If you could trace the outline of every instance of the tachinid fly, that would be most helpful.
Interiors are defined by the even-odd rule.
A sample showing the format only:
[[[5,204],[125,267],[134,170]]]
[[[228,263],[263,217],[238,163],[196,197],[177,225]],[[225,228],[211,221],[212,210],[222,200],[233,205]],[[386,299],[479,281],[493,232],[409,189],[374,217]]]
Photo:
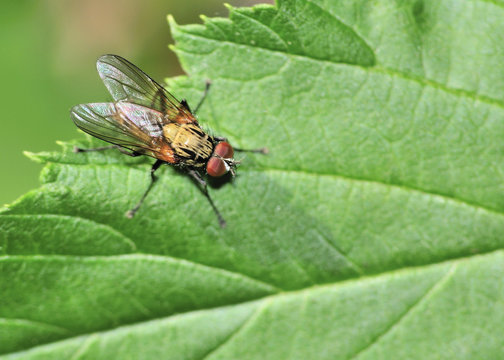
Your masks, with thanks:
[[[206,133],[199,125],[195,115],[207,94],[210,84],[208,82],[204,94],[193,112],[185,100],[179,101],[159,84],[134,65],[118,55],[104,55],[97,60],[97,68],[100,76],[115,102],[82,104],[72,108],[71,117],[77,127],[89,134],[112,144],[111,146],[89,149],[74,148],[76,152],[96,151],[116,148],[123,153],[132,156],[146,155],[156,159],[150,171],[150,184],[137,204],[125,214],[131,219],[139,209],[156,180],[155,172],[163,163],[177,166],[185,170],[197,183],[218,217],[220,226],[224,227],[226,223],[210,197],[204,176],[219,177],[229,172],[234,176],[237,162],[233,157],[235,151],[248,151],[267,154],[266,148],[252,150],[234,149],[223,137],[216,137]]]

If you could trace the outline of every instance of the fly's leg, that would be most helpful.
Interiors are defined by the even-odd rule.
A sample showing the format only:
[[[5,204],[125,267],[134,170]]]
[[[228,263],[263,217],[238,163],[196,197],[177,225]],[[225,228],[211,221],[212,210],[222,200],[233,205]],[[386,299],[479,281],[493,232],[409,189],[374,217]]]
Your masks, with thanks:
[[[188,171],[189,175],[199,184],[201,190],[208,200],[212,208],[218,219],[219,223],[219,224],[222,228],[226,227],[226,222],[217,208],[214,203],[208,192],[207,188],[207,184],[197,171],[191,169],[191,170]]]
[[[140,153],[133,151],[129,151],[119,146],[115,145],[110,145],[112,146],[96,147],[98,148],[83,149],[78,147],[74,147],[73,151],[74,153],[85,152],[102,151],[112,149],[116,149],[120,151],[122,153],[129,156],[134,157],[141,155]]]
[[[117,146],[112,145],[111,146],[107,146],[94,148],[88,149],[83,149],[78,147],[74,147],[73,152],[76,153],[83,152],[100,151],[111,149],[113,149]]]
[[[206,98],[210,88],[211,84],[212,83],[208,80],[207,80],[205,85],[205,89],[201,99],[200,99],[193,112],[192,110],[192,114],[196,114]],[[186,101],[184,100],[185,105],[188,109],[190,111],[189,107]]]
[[[156,160],[156,161],[153,165],[150,171],[151,180],[149,185],[148,187],[137,204],[130,210],[126,212],[125,216],[129,218],[133,218],[135,214],[139,209],[153,186],[157,179],[155,175],[155,171],[160,167],[163,162],[164,161],[158,160]]]
[[[269,153],[269,149],[266,147],[255,149],[245,149],[233,147],[234,152],[235,151],[242,152],[249,152],[256,153],[267,154]],[[223,137],[214,137],[214,138],[217,142],[221,142],[223,141],[228,142],[227,138]]]
[[[255,149],[245,149],[237,148],[233,147],[234,151],[243,152],[250,152],[254,153],[267,154],[269,153],[269,149],[266,147]]]

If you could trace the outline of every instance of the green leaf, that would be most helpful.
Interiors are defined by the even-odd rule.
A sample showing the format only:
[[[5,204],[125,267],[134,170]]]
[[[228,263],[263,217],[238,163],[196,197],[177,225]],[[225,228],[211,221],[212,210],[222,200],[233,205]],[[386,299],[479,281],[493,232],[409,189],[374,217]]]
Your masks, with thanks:
[[[187,177],[166,166],[160,170],[160,179],[134,220],[127,219],[123,214],[137,202],[148,183],[151,160],[126,157],[116,152],[73,154],[72,145],[92,147],[100,143],[89,138],[65,144],[59,153],[28,154],[45,165],[40,186],[3,210],[0,216],[0,348],[1,358],[46,359],[62,358],[229,359],[423,359],[428,358],[493,359],[502,357],[504,330],[504,71],[504,1],[473,0],[354,1],[282,0],[276,6],[230,9],[230,19],[204,19],[205,24],[180,26],[170,18],[177,53],[189,77],[168,80],[173,94],[197,104],[207,78],[212,80],[212,89],[199,115],[201,122],[240,148],[269,147],[270,155],[244,155],[234,183],[217,184],[209,190],[229,225],[221,230],[207,201]]]

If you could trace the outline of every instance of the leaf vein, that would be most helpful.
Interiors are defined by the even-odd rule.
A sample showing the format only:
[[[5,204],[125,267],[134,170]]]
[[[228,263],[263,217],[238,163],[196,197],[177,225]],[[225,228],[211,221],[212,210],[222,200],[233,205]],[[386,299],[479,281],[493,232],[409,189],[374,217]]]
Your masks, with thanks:
[[[231,45],[239,47],[260,49],[266,52],[270,52],[280,54],[294,58],[298,58],[305,59],[317,62],[324,62],[333,65],[345,66],[355,68],[359,68],[366,72],[380,73],[394,77],[398,77],[406,80],[415,82],[423,86],[428,86],[457,96],[469,98],[474,101],[479,101],[488,104],[497,106],[504,109],[504,101],[503,101],[471,91],[459,88],[454,88],[442,83],[416,75],[377,65],[370,67],[359,65],[317,58],[304,54],[297,54],[284,52],[279,50],[275,50],[251,44],[244,44],[226,40],[217,40],[200,34],[196,34],[180,29],[180,31],[190,37],[203,39],[207,41],[214,42],[220,45],[225,44]],[[188,52],[186,49],[182,51]]]
[[[376,59],[376,53],[374,52],[372,47],[367,42],[365,38],[353,27],[344,22],[340,17],[338,17],[334,14],[323,8],[319,5],[310,0],[305,0],[307,4],[308,3],[317,8],[323,13],[327,14],[328,15],[338,22],[350,31],[366,45],[369,51],[373,53],[374,58]]]
[[[8,322],[16,323],[20,325],[26,325],[34,327],[38,327],[45,328],[46,330],[60,333],[64,333],[65,335],[74,334],[71,330],[59,325],[55,325],[47,322],[42,322],[37,320],[33,320],[24,318],[16,318],[0,317],[0,324],[5,323],[10,323]]]
[[[420,305],[424,304],[434,296],[452,277],[455,272],[457,266],[456,264],[452,264],[445,274],[441,277],[420,297],[408,308],[401,314],[398,319],[391,324],[381,333],[374,338],[371,342],[361,349],[359,350],[352,356],[348,359],[352,360],[356,359],[369,350],[383,339],[386,335],[391,333],[395,328],[399,327],[404,320],[409,316],[414,313],[415,310],[419,308]]]
[[[268,299],[255,310],[245,321],[232,332],[220,343],[216,347],[212,349],[203,356],[200,360],[205,360],[217,352],[218,350],[222,348],[227,344],[233,341],[236,336],[251,324],[261,315],[264,310],[272,301],[271,299]]]
[[[289,49],[288,48],[288,45],[286,41],[280,36],[280,34],[265,24],[251,17],[246,14],[239,11],[235,11],[234,10],[233,15],[239,15],[243,17],[248,19],[255,24],[257,24],[259,27],[266,28],[269,34],[271,34],[274,38],[279,40],[284,46],[285,50]]]
[[[283,292],[285,290],[261,280],[253,278],[242,273],[196,262],[186,259],[157,254],[134,253],[134,254],[115,255],[107,256],[89,256],[65,255],[34,255],[28,256],[24,255],[6,256],[0,256],[0,262],[9,259],[85,259],[89,260],[98,259],[117,259],[115,260],[142,258],[154,260],[170,261],[179,263],[183,262],[189,265],[195,266],[222,273],[226,275],[239,277],[246,281],[260,285],[273,293]],[[18,272],[22,271],[22,267],[19,271]]]
[[[429,196],[437,197],[479,210],[501,216],[504,216],[504,212],[497,209],[491,208],[473,201],[439,192],[410,185],[404,184],[394,184],[385,182],[380,180],[376,180],[356,177],[343,174],[330,173],[313,170],[298,169],[292,168],[270,167],[262,165],[260,169],[255,168],[248,170],[244,168],[240,170],[243,172],[250,172],[248,173],[269,171],[272,172],[279,172],[297,174],[303,174],[309,176],[322,176],[345,180],[353,182],[369,183],[392,188],[415,192]],[[56,164],[66,165],[95,167],[93,166],[109,167],[114,166],[123,168],[132,169],[131,167],[125,164],[95,164],[91,163],[83,164],[81,163],[77,164],[69,162],[59,162]],[[49,213],[40,215],[59,215],[57,214],[50,214]],[[95,220],[83,218],[82,219],[91,221]],[[101,223],[94,221],[100,225]],[[101,225],[110,226],[105,224]],[[139,171],[139,169],[133,169]]]
[[[437,197],[479,210],[494,214],[500,216],[504,216],[504,212],[499,211],[468,200],[444,194],[440,192],[436,192],[414,187],[409,185],[387,183],[382,181],[348,176],[341,174],[333,174],[320,172],[308,171],[301,169],[293,169],[269,167],[260,167],[262,172],[266,171],[299,174],[303,174],[309,176],[323,176],[355,182],[368,183],[402,190],[410,192],[416,192],[428,196]],[[258,170],[249,170],[250,173]],[[246,169],[241,171],[247,171]]]

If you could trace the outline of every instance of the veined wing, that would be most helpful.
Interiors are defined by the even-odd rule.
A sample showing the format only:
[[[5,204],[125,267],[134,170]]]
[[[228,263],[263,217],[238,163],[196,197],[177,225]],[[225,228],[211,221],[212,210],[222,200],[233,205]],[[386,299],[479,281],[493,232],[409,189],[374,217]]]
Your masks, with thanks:
[[[167,115],[164,119],[165,122],[190,123],[197,123],[196,119],[187,108],[180,103],[177,99],[140,69],[122,57],[115,55],[103,55],[97,61],[97,69],[102,80],[115,101],[118,102],[127,102],[151,108]]]
[[[113,144],[123,147],[141,154],[148,155],[157,158],[156,153],[166,146],[163,136],[162,123],[163,115],[159,112],[143,106],[122,102],[117,103],[94,103],[77,105],[71,109],[71,117],[78,128],[91,135]]]

